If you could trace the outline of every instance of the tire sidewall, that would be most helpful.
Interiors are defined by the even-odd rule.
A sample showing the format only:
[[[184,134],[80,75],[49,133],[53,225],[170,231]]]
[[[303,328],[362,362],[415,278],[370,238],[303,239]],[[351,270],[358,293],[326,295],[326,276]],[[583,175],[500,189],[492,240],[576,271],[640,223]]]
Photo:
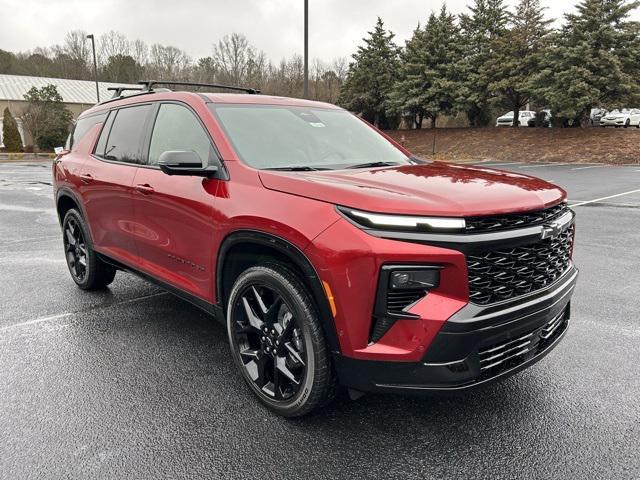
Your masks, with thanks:
[[[308,321],[317,321],[317,314],[307,293],[297,285],[291,283],[276,269],[264,266],[250,268],[239,276],[234,285],[229,296],[226,318],[228,337],[232,356],[245,381],[253,392],[257,395],[261,402],[285,416],[298,416],[306,407],[311,395],[315,380],[318,351],[317,341],[324,341],[316,338]],[[302,331],[305,349],[307,353],[307,365],[302,384],[297,392],[291,399],[284,401],[276,401],[265,395],[255,384],[248,375],[240,356],[232,326],[234,305],[239,301],[241,293],[254,282],[268,286],[281,295],[284,301],[293,312],[298,326]],[[314,316],[313,320],[309,319],[310,314]]]

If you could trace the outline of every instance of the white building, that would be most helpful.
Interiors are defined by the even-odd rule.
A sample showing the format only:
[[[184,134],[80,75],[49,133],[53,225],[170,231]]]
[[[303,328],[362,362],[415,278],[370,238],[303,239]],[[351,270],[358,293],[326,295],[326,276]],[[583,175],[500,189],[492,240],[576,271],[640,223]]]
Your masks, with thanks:
[[[56,86],[58,92],[62,97],[66,107],[70,110],[75,118],[83,111],[93,106],[97,102],[95,82],[91,81],[28,76],[0,74],[0,132],[2,132],[2,115],[7,106],[17,122],[19,131],[23,141],[23,146],[32,144],[30,137],[24,130],[20,118],[28,103],[24,99],[24,95],[34,86],[39,89],[45,86],[52,84]],[[99,82],[100,101],[111,98],[113,93],[106,89],[110,87],[129,86],[133,85]],[[0,144],[0,148],[4,146]]]

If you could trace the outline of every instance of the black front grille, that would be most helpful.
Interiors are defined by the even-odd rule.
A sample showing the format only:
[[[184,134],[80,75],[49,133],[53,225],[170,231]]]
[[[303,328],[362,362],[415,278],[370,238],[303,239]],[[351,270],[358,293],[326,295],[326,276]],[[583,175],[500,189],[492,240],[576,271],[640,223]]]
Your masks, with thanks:
[[[555,282],[569,268],[573,238],[574,228],[572,224],[556,237],[544,239],[534,243],[516,247],[493,250],[467,256],[467,263],[469,282],[469,296],[472,303],[486,305],[514,298],[543,288]]]
[[[549,222],[560,217],[570,209],[565,202],[552,207],[539,211],[480,217],[469,217],[465,219],[466,225],[465,229],[466,233],[481,233],[512,229],[513,228],[523,228],[538,225]]]
[[[504,371],[513,368],[544,351],[550,345],[562,334],[568,325],[567,314],[563,311],[543,326],[519,335],[514,339],[505,340],[482,348],[478,351],[480,364],[481,378],[489,378],[499,374]]]

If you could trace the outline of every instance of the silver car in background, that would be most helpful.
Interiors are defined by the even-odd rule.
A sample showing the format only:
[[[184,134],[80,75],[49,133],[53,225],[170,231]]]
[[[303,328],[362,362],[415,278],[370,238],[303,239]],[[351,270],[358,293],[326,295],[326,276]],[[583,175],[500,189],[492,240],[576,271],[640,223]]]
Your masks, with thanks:
[[[529,120],[535,119],[536,113],[535,111],[523,110],[519,112],[518,123],[518,127],[528,127]],[[514,113],[515,112],[511,111],[499,117],[496,122],[496,127],[503,127],[512,126],[514,118]]]
[[[613,110],[599,120],[600,126],[603,127],[611,126],[616,127],[624,127],[626,128],[632,126],[640,129],[640,109],[623,109],[621,110]]]

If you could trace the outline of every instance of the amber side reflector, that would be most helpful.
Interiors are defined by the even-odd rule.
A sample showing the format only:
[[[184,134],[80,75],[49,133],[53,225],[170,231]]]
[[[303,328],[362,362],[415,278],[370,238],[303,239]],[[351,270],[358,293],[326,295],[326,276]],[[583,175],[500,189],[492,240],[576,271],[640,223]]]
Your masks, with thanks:
[[[329,285],[326,281],[322,280],[324,290],[331,309],[332,314],[335,318],[337,311],[333,294]]]

